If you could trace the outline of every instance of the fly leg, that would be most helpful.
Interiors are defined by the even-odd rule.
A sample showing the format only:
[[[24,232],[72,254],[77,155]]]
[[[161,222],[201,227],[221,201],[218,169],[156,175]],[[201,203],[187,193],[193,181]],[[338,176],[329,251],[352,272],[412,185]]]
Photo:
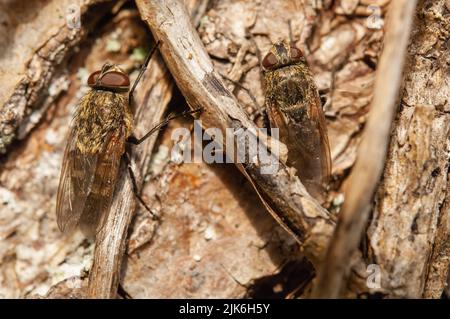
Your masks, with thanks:
[[[162,121],[156,125],[148,132],[141,138],[136,138],[133,134],[127,139],[127,143],[135,145],[139,145],[143,142],[155,132],[159,130],[163,127],[169,123],[169,121],[178,117],[184,116],[195,113],[200,112],[202,108],[197,108],[197,109],[185,111],[179,114],[172,114]],[[131,165],[131,158],[130,153],[131,153],[129,149],[127,149],[124,155],[125,162],[126,162],[129,175],[132,183],[133,189],[134,194],[139,201],[151,215],[152,215],[153,219],[158,219],[157,215],[152,211],[142,198],[139,193],[139,188],[137,184],[136,178]]]
[[[254,35],[250,30],[251,29],[247,29],[246,32],[246,36],[250,41],[255,51],[255,54],[258,60],[259,70],[260,81],[261,83],[263,92],[265,92],[266,85],[265,80],[264,74],[262,66],[262,59],[263,59],[261,51],[258,46]],[[268,37],[269,36],[264,34],[264,35]]]
[[[125,151],[124,157],[127,167],[131,182],[132,182],[133,192],[136,197],[141,204],[151,215],[154,220],[157,220],[158,218],[157,214],[152,211],[151,209],[145,202],[142,198],[139,193],[139,189],[137,183],[136,178],[131,165],[131,160],[130,156],[129,151]]]
[[[220,74],[223,78],[229,81],[244,91],[250,98],[254,104],[256,109],[257,110],[250,115],[250,119],[253,121],[260,116],[263,118],[265,127],[268,122],[268,118],[267,116],[265,107],[260,105],[257,101],[256,97],[254,96],[250,90],[240,83],[226,76],[227,75]]]
[[[166,119],[160,122],[141,138],[139,139],[133,136],[130,136],[127,141],[127,142],[135,145],[139,145],[155,132],[159,130],[163,127],[169,123],[169,121],[175,118],[188,115],[189,114],[193,114],[201,111],[201,107],[193,110],[185,111],[178,115],[174,114],[169,115]],[[145,62],[142,65],[138,75],[130,90],[129,95],[129,105],[131,105],[133,99],[133,95],[136,87],[143,75],[148,65],[150,60],[154,53],[161,43],[159,40],[155,45],[150,51],[146,58]]]
[[[118,295],[124,299],[133,299],[131,295],[127,292],[121,284],[122,283],[119,283],[118,288]]]
[[[262,117],[264,127],[269,127],[269,123],[267,114],[265,106],[258,103],[257,100],[250,90],[244,86],[233,76],[236,72],[233,73],[234,67],[230,73],[231,76],[220,74],[223,78],[229,81],[234,85],[245,92],[249,96],[253,103],[256,111],[250,115],[250,120],[255,121],[258,117]],[[250,28],[246,28],[246,34],[247,42],[242,46],[238,53],[237,58],[244,58],[246,52],[251,52],[255,54],[257,58],[259,70],[260,80],[262,87],[263,93],[265,90],[265,80],[263,72],[261,66],[262,57],[261,52],[258,47],[253,33],[251,33]],[[246,73],[254,66],[249,65],[239,77],[240,78]],[[245,51],[244,54],[240,54],[242,50]],[[242,61],[235,62],[240,65]]]
[[[129,92],[129,96],[128,101],[130,106],[131,105],[133,97],[134,92],[136,87],[138,83],[141,79],[147,67],[152,56],[161,43],[159,40],[153,47],[150,51],[141,67],[140,71]]]
[[[141,138],[137,138],[133,135],[132,135],[127,139],[127,143],[133,144],[134,145],[138,145],[142,143],[143,142],[154,133],[158,131],[168,124],[173,119],[190,115],[201,112],[203,108],[196,108],[198,109],[191,110],[187,110],[181,113],[177,114],[170,114],[168,117],[157,124]]]

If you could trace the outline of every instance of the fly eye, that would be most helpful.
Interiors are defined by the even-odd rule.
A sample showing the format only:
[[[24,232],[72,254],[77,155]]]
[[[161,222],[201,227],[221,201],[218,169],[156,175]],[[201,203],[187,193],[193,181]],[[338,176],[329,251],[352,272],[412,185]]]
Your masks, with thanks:
[[[119,88],[128,87],[130,84],[129,77],[125,74],[121,72],[113,71],[109,72],[108,72],[102,76],[101,81],[101,85],[106,87],[113,88]]]
[[[296,61],[300,60],[303,56],[302,51],[295,47],[291,47],[290,53],[291,55],[291,59],[295,61]]]
[[[278,64],[278,60],[276,56],[273,53],[269,52],[264,58],[262,62],[263,67],[267,69],[270,69],[274,67]]]
[[[90,75],[87,82],[88,86],[92,87],[95,86],[96,83],[100,73],[102,72],[100,71],[96,71],[91,74]]]
[[[113,91],[124,91],[128,89],[130,84],[129,77],[122,72],[115,71],[111,71],[106,73],[99,79],[100,74],[101,75],[102,71],[98,70],[100,71],[93,72],[89,77],[87,82],[89,87],[94,87],[98,86],[99,87],[111,89]]]

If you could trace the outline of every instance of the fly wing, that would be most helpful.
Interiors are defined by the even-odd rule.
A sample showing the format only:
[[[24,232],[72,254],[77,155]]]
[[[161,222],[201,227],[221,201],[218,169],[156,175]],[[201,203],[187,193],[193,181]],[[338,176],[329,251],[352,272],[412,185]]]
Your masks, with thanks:
[[[69,134],[68,139],[63,158],[60,180],[57,194],[56,213],[58,226],[62,232],[67,232],[72,230],[77,226],[81,216],[89,193],[93,183],[97,160],[97,156],[92,154],[87,154],[80,151],[76,144],[76,138],[77,134],[76,129],[74,125]]]
[[[93,181],[88,194],[80,220],[80,227],[84,234],[90,237],[94,236],[103,226],[110,207],[119,171],[121,157],[125,150],[125,141],[126,139],[124,127],[111,132],[108,138],[105,146],[103,150],[98,156],[95,170],[93,173]]]
[[[276,100],[272,99],[268,99],[266,102],[266,106],[267,114],[268,115],[271,128],[277,128],[279,129],[279,133],[280,141],[286,144],[287,142],[287,137],[289,134],[288,126],[285,117],[280,110],[280,108],[278,105]]]
[[[330,148],[327,130],[325,117],[321,105],[320,98],[317,96],[315,106],[310,108],[310,111],[312,123],[315,123],[315,126],[318,133],[319,139],[318,141],[320,145],[320,161],[322,172],[322,183],[326,183],[330,180],[332,165]]]
[[[281,102],[277,98],[267,100],[266,103],[271,126],[279,128],[280,141],[286,144],[288,151],[288,159],[287,164],[295,168],[300,179],[312,196],[322,200],[324,189],[323,185],[329,180],[331,168],[331,163],[329,146],[325,120],[323,113],[320,106],[320,98],[311,105],[299,104],[297,108],[293,107],[291,111],[287,112],[281,112]]]

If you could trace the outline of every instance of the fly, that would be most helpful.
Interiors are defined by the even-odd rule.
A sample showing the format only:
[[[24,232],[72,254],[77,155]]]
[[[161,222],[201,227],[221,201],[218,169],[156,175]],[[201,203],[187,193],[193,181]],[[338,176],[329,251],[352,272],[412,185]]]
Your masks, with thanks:
[[[274,44],[262,61],[262,65],[265,82],[265,99],[266,109],[271,127],[279,129],[280,141],[287,145],[288,151],[287,165],[296,169],[298,176],[310,194],[319,200],[323,200],[325,185],[328,181],[331,173],[331,163],[330,150],[325,119],[322,109],[320,97],[312,74],[300,49],[285,41],[280,41]]]
[[[118,177],[120,164],[122,157],[126,160],[135,194],[140,202],[151,213],[150,209],[138,194],[138,189],[130,163],[130,158],[126,148],[126,143],[139,144],[164,125],[175,116],[170,117],[156,126],[140,139],[135,138],[132,134],[133,115],[130,106],[134,90],[144,71],[152,55],[158,46],[159,42],[150,52],[136,80],[130,90],[130,81],[128,75],[116,65],[106,63],[102,68],[89,76],[87,83],[91,90],[81,98],[76,111],[68,137],[63,159],[61,173],[57,195],[56,212],[58,225],[61,231],[67,232],[79,226],[87,236],[93,236],[101,229],[107,216]],[[193,110],[182,114],[197,112]]]

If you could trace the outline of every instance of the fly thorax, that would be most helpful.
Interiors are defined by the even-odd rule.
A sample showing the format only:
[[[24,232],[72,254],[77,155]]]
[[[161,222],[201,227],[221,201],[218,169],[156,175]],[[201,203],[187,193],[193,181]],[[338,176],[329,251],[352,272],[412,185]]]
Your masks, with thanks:
[[[125,120],[125,108],[127,101],[123,94],[106,91],[96,90],[91,90],[80,102],[79,108],[76,115],[76,124],[78,127],[77,145],[82,152],[87,153],[95,153],[101,150],[110,132],[117,129],[123,125]]]
[[[302,78],[298,77],[287,77],[277,82],[273,87],[272,94],[271,93],[272,98],[276,100],[281,110],[285,112],[290,112],[295,110],[304,106],[307,95],[305,88],[305,83]]]

